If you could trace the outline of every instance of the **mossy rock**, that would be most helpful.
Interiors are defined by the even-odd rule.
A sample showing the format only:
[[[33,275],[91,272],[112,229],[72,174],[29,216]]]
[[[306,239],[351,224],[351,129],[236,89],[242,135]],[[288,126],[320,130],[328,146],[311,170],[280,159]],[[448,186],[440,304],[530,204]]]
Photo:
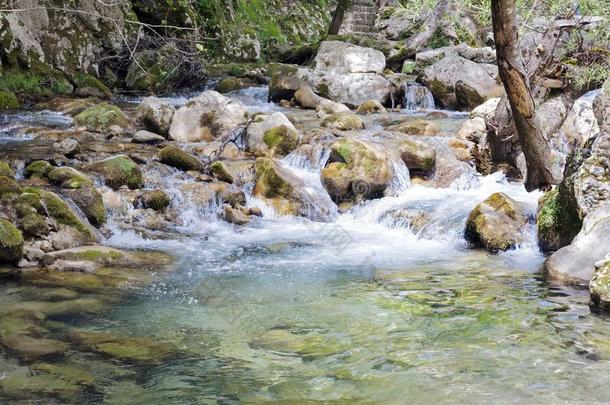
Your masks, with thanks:
[[[435,149],[425,143],[409,139],[402,142],[400,148],[401,158],[409,170],[412,175],[421,175],[425,176],[429,175],[434,171],[436,163],[436,153]]]
[[[0,339],[0,343],[11,353],[15,355],[21,360],[27,362],[33,362],[47,359],[51,359],[61,357],[67,352],[70,347],[67,343],[61,341],[49,339],[15,335],[16,336],[4,337]]]
[[[328,128],[338,129],[343,131],[352,130],[364,129],[364,123],[361,118],[354,114],[349,112],[343,112],[339,113],[331,114],[322,121],[322,126]]]
[[[49,227],[44,216],[32,212],[22,217],[19,221],[19,226],[23,231],[25,235],[33,237],[38,236],[45,236],[49,234]]]
[[[81,383],[77,381],[71,381],[66,378],[59,378],[55,374],[40,372],[32,373],[28,371],[20,371],[8,375],[0,383],[0,391],[4,397],[23,399],[27,401],[31,401],[36,398],[40,399],[42,403],[58,400],[64,403],[84,403],[85,386]]]
[[[245,88],[252,84],[243,80],[245,79],[230,76],[223,79],[215,86],[215,90],[222,94],[230,93],[231,92]]]
[[[158,158],[161,163],[186,171],[193,170],[197,171],[203,169],[203,165],[198,158],[173,145],[168,145],[159,151]]]
[[[570,244],[574,238],[579,232],[582,226],[582,221],[579,217],[575,200],[571,200],[560,193],[560,186],[549,192],[544,195],[539,202],[539,207],[536,220],[538,228],[538,239],[540,248],[544,251],[554,251]]]
[[[386,112],[386,110],[384,106],[377,100],[369,100],[364,102],[358,107],[358,108],[356,112],[359,114],[368,114],[381,113]]]
[[[274,161],[268,158],[258,158],[255,162],[256,183],[255,188],[255,194],[263,196],[267,198],[274,198],[276,197],[289,198],[293,195],[294,189],[291,184],[284,179],[277,171],[277,167]]]
[[[0,91],[0,110],[17,109],[21,107],[21,105],[17,97],[12,93],[4,91]]]
[[[254,348],[260,348],[277,352],[297,354],[309,359],[328,356],[340,353],[347,350],[347,346],[336,340],[319,334],[311,333],[306,334],[298,333],[294,333],[288,330],[280,329],[275,329],[266,332],[254,340],[251,344]]]
[[[107,218],[102,196],[94,186],[90,185],[85,185],[78,187],[73,187],[68,190],[63,191],[81,210],[85,215],[91,224],[97,227],[101,226],[106,222]]]
[[[171,200],[166,193],[162,190],[145,191],[140,200],[143,207],[148,209],[152,209],[156,211],[162,211],[166,209],[171,204]]]
[[[503,193],[494,193],[484,201],[476,206],[470,214],[467,220],[465,232],[465,239],[476,246],[482,247],[492,252],[505,251],[514,247],[522,241],[524,228],[527,223],[527,219],[515,201]]]
[[[119,155],[114,157],[98,162],[86,166],[86,170],[98,173],[102,176],[106,185],[116,190],[125,185],[131,189],[135,189],[142,188],[144,184],[141,170],[133,160],[127,156],[123,155]]]
[[[17,182],[13,178],[4,176],[0,176],[0,197],[2,196],[16,194],[21,194],[21,189]]]
[[[33,162],[27,166],[25,170],[25,174],[27,178],[46,178],[47,174],[54,169],[52,165],[46,161],[40,160]]]
[[[428,121],[420,119],[413,120],[408,120],[404,122],[388,127],[387,130],[392,131],[400,132],[409,135],[433,136],[439,134],[439,128],[435,123]]]
[[[177,353],[177,348],[170,344],[156,343],[145,338],[119,335],[115,334],[91,331],[72,331],[68,333],[68,338],[76,344],[85,348],[117,360],[131,362],[139,364],[159,364]]]
[[[22,233],[12,223],[5,219],[0,219],[0,263],[14,263],[18,261],[22,258],[23,254],[24,239]]]
[[[74,75],[73,79],[76,86],[75,93],[76,95],[86,97],[111,98],[112,94],[111,90],[99,80],[91,75],[84,73],[78,73]]]
[[[59,167],[51,170],[47,175],[48,179],[54,184],[63,188],[74,189],[78,189],[82,187],[94,185],[90,178],[84,174],[73,168],[69,167]]]
[[[229,172],[224,164],[220,161],[216,161],[211,164],[210,169],[211,172],[218,180],[226,182],[230,184],[234,183],[234,178]]]
[[[605,261],[598,265],[589,284],[589,288],[591,295],[591,302],[594,307],[602,309],[606,311],[610,310],[610,261]]]
[[[0,161],[0,176],[8,177],[10,178],[14,178],[14,172],[6,162],[2,161]]]
[[[45,212],[58,224],[69,226],[74,228],[88,238],[93,238],[89,229],[70,208],[69,205],[53,192],[43,191],[40,195],[41,203]]]
[[[100,132],[108,131],[111,126],[117,126],[121,128],[129,128],[131,124],[129,119],[121,109],[117,106],[104,102],[92,107],[90,107],[74,117],[74,125],[86,127],[88,130]]]
[[[299,138],[298,134],[291,128],[285,125],[281,125],[270,129],[263,134],[263,141],[271,151],[274,156],[285,156],[294,150],[298,146]]]

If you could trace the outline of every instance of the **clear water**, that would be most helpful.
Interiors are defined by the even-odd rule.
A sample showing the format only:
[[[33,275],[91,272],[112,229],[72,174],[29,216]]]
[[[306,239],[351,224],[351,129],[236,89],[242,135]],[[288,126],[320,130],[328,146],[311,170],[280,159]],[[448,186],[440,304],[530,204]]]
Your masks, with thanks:
[[[66,317],[53,327],[52,338],[61,339],[74,328],[145,337],[159,343],[173,343],[180,353],[157,365],[140,365],[117,361],[75,347],[57,364],[78,367],[92,375],[94,383],[73,403],[140,404],[280,404],[528,403],[607,403],[610,397],[607,381],[610,370],[610,321],[589,311],[586,292],[548,285],[540,274],[544,258],[536,247],[536,232],[533,226],[526,230],[522,246],[498,256],[467,247],[462,235],[466,218],[476,204],[499,190],[521,203],[528,214],[533,216],[540,193],[527,193],[521,184],[508,183],[500,173],[481,178],[468,169],[447,188],[432,188],[411,184],[405,171],[394,162],[393,195],[360,205],[345,213],[334,212],[325,222],[278,216],[250,195],[248,205],[262,207],[266,216],[240,229],[216,219],[217,205],[198,210],[188,206],[188,197],[180,192],[179,185],[189,180],[176,171],[147,169],[147,186],[165,188],[181,210],[178,223],[164,239],[148,239],[117,226],[123,211],[112,212],[110,227],[114,235],[104,242],[120,248],[159,249],[177,256],[176,269],[143,290],[137,290],[102,314]],[[329,154],[321,147],[313,164],[296,152],[279,163],[299,177],[314,194],[323,194],[318,174]],[[33,288],[6,282],[1,288],[2,305],[22,301],[20,294]],[[424,226],[414,231],[408,220],[394,214],[401,210],[421,212],[429,218]],[[0,362],[0,381],[22,366],[7,354]],[[41,403],[62,403],[39,393],[31,396]],[[323,195],[316,202],[321,208],[328,202]]]

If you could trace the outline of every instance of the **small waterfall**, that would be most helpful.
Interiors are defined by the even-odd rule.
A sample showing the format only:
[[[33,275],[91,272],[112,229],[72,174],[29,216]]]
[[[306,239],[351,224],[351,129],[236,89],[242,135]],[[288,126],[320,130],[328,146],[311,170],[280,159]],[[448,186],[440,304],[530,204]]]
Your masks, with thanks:
[[[408,82],[403,85],[404,93],[405,93],[403,103],[406,110],[413,111],[423,109],[435,109],[435,104],[433,96],[430,90],[424,86],[414,82]]]

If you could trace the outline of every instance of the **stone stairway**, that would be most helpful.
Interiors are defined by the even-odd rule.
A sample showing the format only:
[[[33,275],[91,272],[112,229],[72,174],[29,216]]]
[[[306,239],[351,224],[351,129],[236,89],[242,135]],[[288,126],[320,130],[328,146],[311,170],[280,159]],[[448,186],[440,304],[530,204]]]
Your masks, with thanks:
[[[353,0],[352,6],[341,30],[341,34],[347,34],[369,36],[377,35],[377,30],[375,27],[375,22],[377,15],[378,8],[376,0]]]

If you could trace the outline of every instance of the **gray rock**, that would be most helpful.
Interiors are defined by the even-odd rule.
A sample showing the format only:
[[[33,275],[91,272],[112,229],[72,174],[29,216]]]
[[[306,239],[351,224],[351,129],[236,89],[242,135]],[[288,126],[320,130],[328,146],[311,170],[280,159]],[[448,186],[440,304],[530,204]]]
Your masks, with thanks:
[[[137,119],[139,124],[149,131],[166,136],[169,131],[173,116],[175,112],[175,108],[170,104],[156,97],[145,97],[139,105],[137,111]]]
[[[610,203],[598,208],[585,217],[581,231],[573,240],[571,245],[561,248],[547,259],[545,266],[547,276],[550,280],[573,285],[587,286],[591,280],[595,267],[595,263],[603,259],[610,251]]]
[[[155,144],[160,143],[166,141],[166,139],[160,135],[146,130],[138,130],[132,139],[133,144],[134,143],[151,144]]]
[[[56,271],[71,272],[75,272],[94,273],[101,267],[94,262],[88,261],[81,261],[61,260],[56,260],[49,268],[49,269]]]
[[[53,144],[53,148],[56,152],[64,155],[67,157],[72,157],[77,154],[80,150],[79,144],[77,140],[73,138],[66,138],[61,141]]]

